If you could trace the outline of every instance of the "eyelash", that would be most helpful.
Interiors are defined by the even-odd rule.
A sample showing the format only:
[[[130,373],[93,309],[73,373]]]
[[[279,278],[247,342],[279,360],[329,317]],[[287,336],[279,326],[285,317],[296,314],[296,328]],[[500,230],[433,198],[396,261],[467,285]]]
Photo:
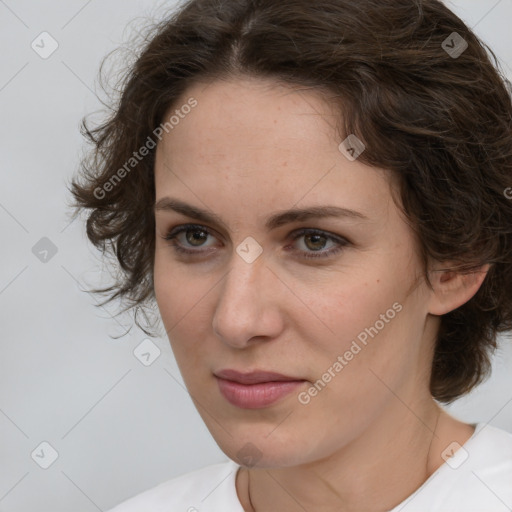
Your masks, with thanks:
[[[331,235],[323,231],[309,228],[304,228],[294,233],[293,242],[305,235],[320,235],[331,241],[336,242],[338,246],[327,251],[322,252],[294,251],[301,253],[304,258],[308,259],[323,258],[333,256],[341,251],[349,242],[342,238]],[[209,230],[203,226],[197,225],[189,224],[180,226],[171,231],[166,235],[162,237],[165,240],[169,241],[174,250],[180,253],[190,255],[196,256],[202,252],[205,253],[210,251],[192,250],[186,249],[177,243],[175,239],[180,233],[188,231],[203,231],[209,235],[213,236]]]

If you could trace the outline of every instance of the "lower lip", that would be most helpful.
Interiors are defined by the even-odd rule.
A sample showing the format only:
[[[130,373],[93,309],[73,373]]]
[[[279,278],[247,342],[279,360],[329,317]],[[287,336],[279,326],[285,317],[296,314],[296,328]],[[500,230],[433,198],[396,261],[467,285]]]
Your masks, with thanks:
[[[236,382],[223,379],[217,377],[217,379],[220,391],[227,401],[238,407],[246,409],[255,409],[267,407],[273,404],[283,397],[289,394],[302,385],[306,381],[276,381],[253,384],[243,384]]]

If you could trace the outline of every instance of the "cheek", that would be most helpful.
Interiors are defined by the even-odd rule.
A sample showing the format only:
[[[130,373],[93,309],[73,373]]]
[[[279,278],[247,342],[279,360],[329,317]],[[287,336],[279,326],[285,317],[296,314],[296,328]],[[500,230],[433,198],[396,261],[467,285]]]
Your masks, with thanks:
[[[365,418],[369,421],[388,404],[396,399],[394,393],[404,396],[410,391],[409,387],[426,373],[430,364],[428,358],[422,356],[422,341],[420,323],[416,323],[417,311],[415,304],[407,300],[394,303],[396,308],[386,309],[388,303],[384,301],[383,313],[387,323],[379,317],[381,311],[380,302],[370,303],[369,307],[375,314],[359,318],[357,327],[344,330],[345,336],[341,345],[331,351],[329,364],[318,368],[319,387],[322,388],[324,381],[329,383],[318,393],[323,395],[318,404],[328,408],[329,403],[336,404],[341,415],[347,414],[355,421]]]
[[[384,386],[376,376],[380,376],[385,382],[396,382],[397,376],[404,373],[416,353],[421,340],[421,321],[417,322],[421,312],[418,303],[406,297],[413,278],[405,272],[398,273],[391,263],[375,262],[362,272],[358,271],[347,273],[322,287],[322,291],[311,298],[312,308],[329,328],[325,336],[317,336],[310,326],[308,338],[316,341],[311,347],[315,354],[314,376],[327,384],[335,394],[342,393],[347,398],[368,395],[369,390],[375,392]]]
[[[180,324],[186,323],[190,314],[193,314],[194,306],[205,292],[201,292],[202,285],[200,280],[191,280],[187,273],[185,268],[177,262],[173,261],[169,253],[172,249],[165,247],[157,248],[155,253],[154,268],[154,283],[155,297],[163,320],[166,325],[166,329],[171,328],[181,320]]]
[[[176,291],[181,288],[178,278],[174,271],[166,262],[161,250],[157,249],[155,255],[153,276],[154,282],[154,291],[157,304],[163,321],[167,331],[172,325],[172,316],[175,311]]]
[[[396,321],[398,308],[393,309],[393,304],[400,301],[403,295],[400,288],[390,275],[386,276],[385,272],[373,274],[369,271],[360,276],[355,272],[348,273],[325,284],[313,298],[311,302],[313,311],[319,311],[318,315],[330,331],[329,336],[326,340],[326,347],[332,344],[337,351],[349,349],[352,341],[358,339],[363,343],[369,335],[367,331],[377,323],[377,329],[380,333],[388,330],[389,324]],[[385,316],[382,320],[380,315]]]
[[[154,280],[155,297],[171,347],[178,365],[184,374],[188,372],[187,367],[199,368],[201,356],[204,352],[204,341],[207,335],[204,331],[208,328],[208,293],[213,285],[205,279],[192,280],[177,264],[171,265],[157,255],[155,259]]]

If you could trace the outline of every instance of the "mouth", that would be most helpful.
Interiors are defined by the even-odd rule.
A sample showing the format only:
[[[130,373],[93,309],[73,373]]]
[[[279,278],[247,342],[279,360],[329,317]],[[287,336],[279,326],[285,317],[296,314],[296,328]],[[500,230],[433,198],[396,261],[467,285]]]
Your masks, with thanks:
[[[258,409],[270,406],[291,393],[299,387],[303,385],[306,380],[295,377],[287,376],[279,373],[264,371],[256,371],[245,373],[229,369],[213,373],[217,380],[220,392],[229,403],[243,409]]]

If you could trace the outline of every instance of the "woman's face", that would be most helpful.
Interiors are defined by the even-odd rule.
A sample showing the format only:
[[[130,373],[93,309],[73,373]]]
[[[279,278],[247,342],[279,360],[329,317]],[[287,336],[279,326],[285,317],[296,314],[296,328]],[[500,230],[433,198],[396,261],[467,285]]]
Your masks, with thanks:
[[[263,80],[236,79],[192,86],[170,115],[193,97],[198,104],[181,110],[180,118],[158,144],[155,168],[156,192],[156,242],[154,273],[156,299],[182,376],[203,420],[222,450],[234,460],[250,460],[259,467],[290,466],[317,460],[343,448],[373,425],[394,427],[411,415],[407,406],[427,399],[431,359],[431,341],[435,336],[436,318],[428,315],[428,288],[421,279],[422,269],[413,234],[394,204],[387,172],[348,159],[340,150],[335,127],[336,113],[314,92],[294,89]],[[215,375],[228,368],[244,373],[258,371],[275,372],[300,382],[281,384],[235,384],[220,380]],[[336,215],[297,214],[315,208],[336,208]],[[186,225],[196,225],[166,241],[166,236]],[[211,218],[196,218],[191,209],[205,210]],[[177,202],[188,205],[188,213],[177,207]]]

